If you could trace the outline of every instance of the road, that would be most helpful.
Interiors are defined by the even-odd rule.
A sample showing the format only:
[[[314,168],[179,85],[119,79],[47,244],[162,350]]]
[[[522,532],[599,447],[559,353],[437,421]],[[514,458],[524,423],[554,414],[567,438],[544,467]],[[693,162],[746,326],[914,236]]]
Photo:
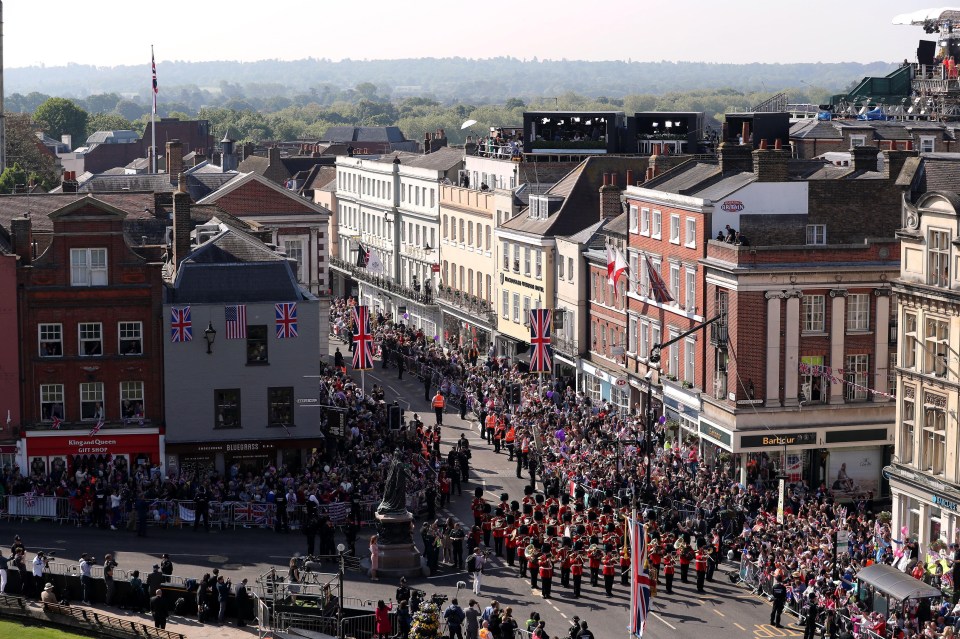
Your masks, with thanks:
[[[199,532],[188,529],[149,529],[146,540],[125,531],[112,532],[41,522],[0,522],[0,545],[6,546],[18,532],[30,551],[41,549],[54,550],[63,561],[76,562],[81,552],[91,553],[99,559],[107,552],[113,553],[122,569],[148,572],[163,552],[169,553],[179,575],[199,576],[215,567],[235,581],[245,576],[251,580],[273,567],[284,570],[292,553],[305,552],[305,540],[301,535],[251,529]],[[802,629],[793,624],[782,630],[767,625],[771,604],[730,583],[722,568],[704,594],[697,594],[693,584],[675,583],[674,594],[666,595],[662,588],[654,599],[645,637],[657,639],[720,637],[801,637]],[[500,558],[484,578],[481,606],[496,598],[504,606],[513,606],[515,618],[522,624],[533,610],[539,612],[550,635],[565,637],[573,615],[587,620],[597,637],[626,636],[630,590],[616,581],[613,598],[607,598],[601,586],[593,589],[585,577],[581,599],[575,600],[556,578],[551,600],[546,600]],[[447,510],[439,510],[438,517],[450,515],[471,524],[470,499],[477,484],[484,488],[486,498],[496,503],[504,491],[513,499],[520,499],[529,477],[515,478],[515,466],[504,453],[498,455],[480,438],[476,422],[461,421],[456,413],[449,412],[444,416],[443,451],[465,432],[473,452],[470,484],[464,484],[462,497],[455,495]],[[434,418],[415,374],[398,381],[396,369],[380,370],[378,361],[376,369],[367,373],[367,384],[378,383],[384,387],[388,401],[400,397],[428,423]],[[344,595],[369,600],[393,598],[396,584],[385,579],[371,583],[364,575],[347,573]],[[438,575],[411,581],[409,585],[453,597],[461,580],[469,587],[459,595],[463,605],[470,597],[468,573],[441,570]]]

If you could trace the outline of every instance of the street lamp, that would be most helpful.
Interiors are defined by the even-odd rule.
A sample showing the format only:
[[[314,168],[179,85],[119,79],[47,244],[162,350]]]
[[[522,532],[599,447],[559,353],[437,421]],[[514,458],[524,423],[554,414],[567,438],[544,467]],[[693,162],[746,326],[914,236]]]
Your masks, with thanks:
[[[216,338],[216,331],[213,326],[212,321],[208,323],[208,327],[204,330],[203,334],[207,344],[207,354],[212,354],[211,348]]]
[[[343,582],[345,570],[344,565],[344,557],[346,548],[344,544],[340,543],[337,548],[339,563],[338,569],[339,569],[338,575],[339,589],[337,614],[338,628],[338,635],[339,639],[344,639],[343,616],[344,594],[344,587]]]

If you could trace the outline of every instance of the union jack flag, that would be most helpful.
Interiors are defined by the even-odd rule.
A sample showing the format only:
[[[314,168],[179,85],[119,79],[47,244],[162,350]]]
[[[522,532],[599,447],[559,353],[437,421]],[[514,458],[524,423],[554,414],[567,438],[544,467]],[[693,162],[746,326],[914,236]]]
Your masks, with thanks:
[[[104,419],[101,415],[96,423],[90,432],[88,436],[93,436],[97,434],[101,430],[104,425]]]
[[[276,337],[279,339],[298,337],[297,308],[297,304],[295,303],[278,303],[275,305],[276,323]]]
[[[646,570],[647,554],[646,532],[644,524],[639,520],[630,519],[632,581],[631,579],[631,612],[629,628],[630,634],[637,637],[642,637],[650,607],[652,581]]]
[[[62,424],[62,419],[55,415],[53,415],[52,418],[52,428],[55,429],[60,429],[60,428]]]
[[[370,330],[369,317],[369,311],[367,306],[355,306],[353,309],[353,322],[354,326],[353,341],[355,346],[355,350],[353,360],[353,368],[356,370],[369,370],[373,368],[372,344],[373,340]]]
[[[153,113],[156,114],[157,112],[157,103],[158,85],[156,68],[155,59],[153,51],[153,47],[151,45],[151,55],[152,77],[153,105]]]
[[[656,302],[663,304],[674,301],[673,297],[670,293],[669,289],[658,270],[653,264],[649,256],[645,256],[649,281],[650,291]]]
[[[192,341],[192,330],[191,309],[190,305],[182,308],[171,308],[171,342],[187,342]]]
[[[530,324],[531,336],[530,341],[532,348],[530,367],[530,372],[552,372],[551,320],[552,312],[547,309],[531,309],[530,314]]]

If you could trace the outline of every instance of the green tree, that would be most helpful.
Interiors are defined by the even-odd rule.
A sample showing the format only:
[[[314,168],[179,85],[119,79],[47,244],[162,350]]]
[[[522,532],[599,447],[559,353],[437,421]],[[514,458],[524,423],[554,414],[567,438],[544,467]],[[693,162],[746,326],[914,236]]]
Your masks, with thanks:
[[[36,174],[39,178],[39,182],[45,189],[49,189],[56,185],[59,179],[59,170],[56,165],[55,158],[43,147],[39,143],[36,133],[36,128],[27,114],[16,114],[6,113],[6,122],[7,160],[11,163],[17,163],[30,175]]]
[[[82,101],[86,109],[91,113],[108,113],[114,110],[117,105],[122,99],[120,95],[115,93],[92,94]]]
[[[40,104],[34,113],[34,122],[48,135],[59,140],[63,134],[70,134],[74,140],[84,140],[86,132],[88,116],[87,112],[79,107],[72,101],[64,98],[52,97]]]
[[[26,185],[28,179],[27,172],[21,167],[19,163],[14,163],[12,166],[8,166],[0,175],[0,193],[5,194],[9,194],[14,193],[17,185]]]

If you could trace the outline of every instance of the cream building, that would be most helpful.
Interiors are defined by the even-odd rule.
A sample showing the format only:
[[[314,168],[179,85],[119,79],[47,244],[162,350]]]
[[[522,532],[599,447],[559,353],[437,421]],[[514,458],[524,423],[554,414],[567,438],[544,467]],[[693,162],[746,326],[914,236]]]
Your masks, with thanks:
[[[960,429],[958,425],[960,381],[960,242],[960,199],[955,176],[960,169],[960,159],[944,155],[929,155],[907,161],[898,183],[911,187],[904,197],[903,228],[898,234],[902,243],[901,276],[893,285],[899,301],[899,354],[895,456],[885,471],[891,485],[894,532],[905,527],[909,536],[918,540],[923,553],[933,540],[957,541],[960,500]]]

